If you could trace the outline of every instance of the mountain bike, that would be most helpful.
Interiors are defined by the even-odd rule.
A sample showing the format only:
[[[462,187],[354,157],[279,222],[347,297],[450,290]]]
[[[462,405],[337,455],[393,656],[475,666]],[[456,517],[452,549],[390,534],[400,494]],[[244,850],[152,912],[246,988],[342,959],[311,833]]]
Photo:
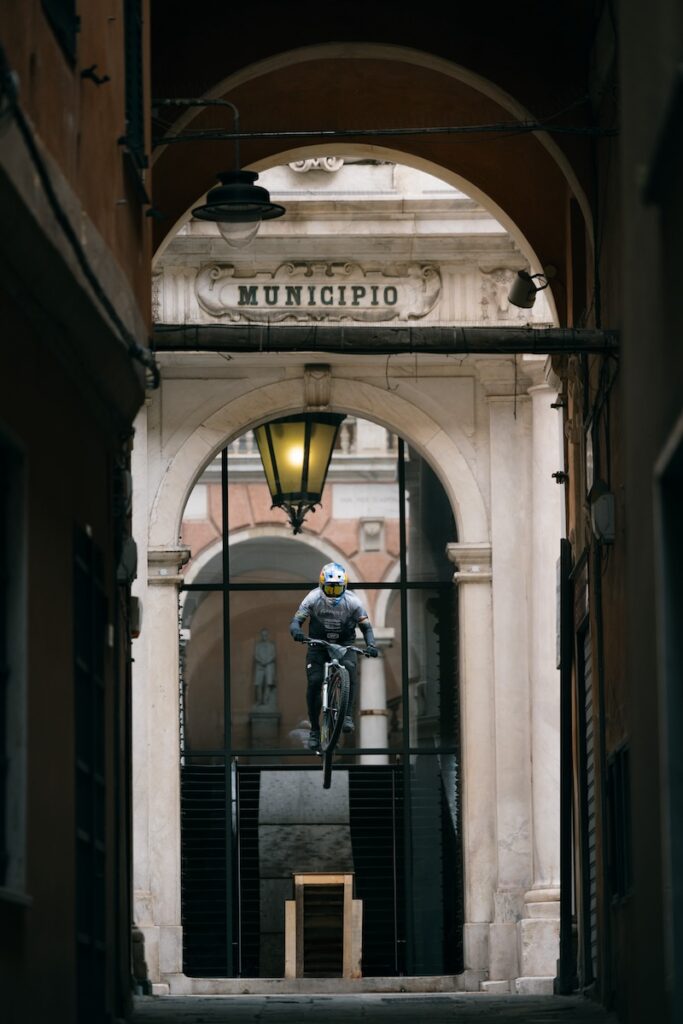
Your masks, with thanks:
[[[344,720],[348,712],[350,695],[350,682],[348,670],[341,662],[348,650],[364,656],[369,656],[366,650],[350,645],[345,646],[307,637],[305,641],[309,646],[323,646],[329,648],[331,659],[325,663],[322,690],[322,707],[320,737],[320,752],[322,756],[323,772],[323,789],[330,789],[334,751],[342,731]]]

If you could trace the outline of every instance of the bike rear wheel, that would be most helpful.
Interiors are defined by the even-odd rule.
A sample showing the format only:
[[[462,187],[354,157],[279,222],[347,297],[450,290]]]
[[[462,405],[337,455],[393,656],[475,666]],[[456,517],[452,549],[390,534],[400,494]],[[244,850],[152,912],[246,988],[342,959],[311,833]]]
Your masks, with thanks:
[[[329,788],[331,783],[331,777],[333,754],[343,727],[343,722],[348,710],[350,691],[350,682],[347,670],[340,666],[331,669],[328,678],[327,708],[323,711],[321,726],[321,750],[323,757],[323,788]]]

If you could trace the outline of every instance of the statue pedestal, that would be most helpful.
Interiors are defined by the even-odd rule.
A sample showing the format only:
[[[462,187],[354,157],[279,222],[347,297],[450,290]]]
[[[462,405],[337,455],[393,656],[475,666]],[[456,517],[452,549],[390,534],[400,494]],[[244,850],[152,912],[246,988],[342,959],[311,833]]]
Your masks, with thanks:
[[[274,740],[278,738],[281,715],[278,711],[264,707],[255,706],[249,714],[252,742],[256,745],[262,745],[263,741],[268,740]]]

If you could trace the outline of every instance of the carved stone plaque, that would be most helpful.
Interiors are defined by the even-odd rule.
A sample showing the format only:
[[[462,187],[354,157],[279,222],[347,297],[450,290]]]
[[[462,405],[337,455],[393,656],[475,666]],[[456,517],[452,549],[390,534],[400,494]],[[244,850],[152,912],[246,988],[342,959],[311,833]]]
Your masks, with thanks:
[[[260,272],[252,276],[240,276],[232,264],[210,264],[199,269],[195,284],[197,300],[203,310],[214,317],[229,321],[352,320],[371,322],[422,318],[435,306],[441,291],[441,278],[437,266],[414,263],[396,265],[378,270],[366,270],[355,263],[284,263],[271,272]]]

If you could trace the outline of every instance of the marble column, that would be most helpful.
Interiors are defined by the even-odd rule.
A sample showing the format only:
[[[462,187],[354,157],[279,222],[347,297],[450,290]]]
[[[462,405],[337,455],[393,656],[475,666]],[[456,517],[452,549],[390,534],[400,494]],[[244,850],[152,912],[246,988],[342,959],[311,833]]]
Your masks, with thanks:
[[[523,899],[531,878],[532,860],[531,754],[530,750],[529,639],[528,593],[529,589],[531,409],[528,397],[511,394],[488,394],[490,433],[491,524],[493,553],[493,620],[497,846],[497,881],[494,902],[494,919],[490,932],[490,981],[510,981],[518,976],[518,923],[523,915]]]
[[[158,985],[182,974],[182,940],[180,890],[179,685],[178,636],[178,590],[181,580],[179,570],[190,554],[187,548],[171,547],[162,549],[148,548],[148,568],[143,635],[146,656],[135,663],[133,676],[134,714],[150,724],[145,740],[138,736],[134,766],[134,798],[135,908],[136,922],[145,939],[145,954],[152,983]]]
[[[493,900],[496,878],[496,786],[492,631],[491,544],[484,542],[479,544],[457,543],[447,545],[448,558],[458,567],[453,578],[458,587],[458,616],[459,620],[461,732],[462,820],[465,891],[465,921],[464,928],[465,988],[476,991],[488,976],[489,962],[489,930],[493,915]]]
[[[520,923],[520,975],[518,989],[524,991],[524,977],[546,977],[546,991],[551,991],[559,945],[559,809],[560,733],[559,672],[556,665],[556,570],[562,521],[561,490],[551,475],[558,469],[557,457],[560,423],[557,410],[551,408],[556,392],[543,381],[529,388],[532,404],[532,469],[531,608],[530,655],[533,836],[532,883],[525,895],[523,919]]]
[[[376,643],[380,653],[376,659],[360,658],[359,737],[359,746],[364,747],[386,747],[388,740],[388,721],[389,711],[386,704],[386,687],[385,664],[383,651],[393,644],[394,629],[389,627],[376,627],[374,631]],[[389,764],[389,754],[364,754],[359,756],[359,764]]]

